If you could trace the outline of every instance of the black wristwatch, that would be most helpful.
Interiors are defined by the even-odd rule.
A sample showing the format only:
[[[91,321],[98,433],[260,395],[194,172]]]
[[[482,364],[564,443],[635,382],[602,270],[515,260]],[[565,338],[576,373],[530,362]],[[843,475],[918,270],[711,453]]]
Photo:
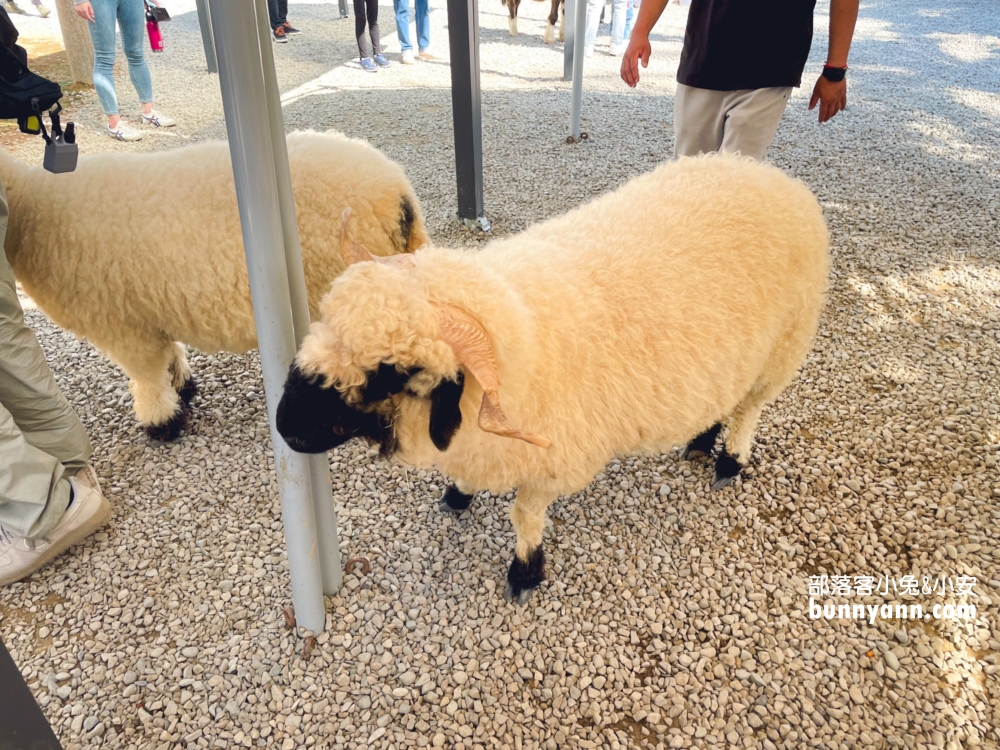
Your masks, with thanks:
[[[844,80],[847,70],[847,66],[842,67],[833,67],[826,65],[824,65],[822,76],[831,82],[838,83]]]

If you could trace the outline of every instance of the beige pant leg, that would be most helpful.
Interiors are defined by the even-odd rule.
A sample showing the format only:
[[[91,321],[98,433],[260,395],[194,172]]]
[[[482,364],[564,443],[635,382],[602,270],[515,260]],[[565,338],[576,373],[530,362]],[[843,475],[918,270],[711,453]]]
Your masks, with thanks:
[[[722,151],[733,153],[737,152],[760,161],[765,161],[769,147],[775,135],[792,90],[791,86],[730,92],[727,109],[722,147]]]
[[[58,386],[34,334],[25,326],[12,272],[4,253],[0,253],[0,406],[0,523],[16,533],[28,536],[42,536],[55,526],[69,501],[69,485],[67,477],[83,467],[91,456],[92,448],[85,429]],[[0,183],[0,247],[5,237],[8,217],[6,196]]]
[[[722,91],[694,88],[679,83],[675,97],[675,158],[719,151],[742,154],[763,161],[776,132],[792,89],[788,87]]]
[[[674,104],[675,158],[719,151],[723,142],[725,119],[725,98],[731,92],[724,92],[698,88],[678,84]]]

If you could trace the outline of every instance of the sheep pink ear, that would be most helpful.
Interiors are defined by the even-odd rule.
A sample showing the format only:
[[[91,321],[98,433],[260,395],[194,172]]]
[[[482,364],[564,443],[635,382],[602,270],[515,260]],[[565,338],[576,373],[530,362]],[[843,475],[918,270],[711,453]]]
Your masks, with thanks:
[[[372,253],[349,237],[348,230],[348,224],[352,211],[349,206],[342,212],[341,243],[341,249],[344,262],[348,266],[361,262],[374,261],[377,259]]]
[[[341,245],[342,254],[346,267],[361,262],[377,262],[383,264],[410,268],[415,267],[415,258],[410,254],[383,257],[374,255],[367,249],[350,238],[348,231],[348,223],[353,209],[347,207],[342,214]]]
[[[549,448],[552,442],[546,437],[519,429],[511,424],[501,408],[499,396],[499,376],[492,344],[487,333],[473,316],[461,309],[451,306],[435,305],[438,311],[438,321],[443,341],[449,345],[462,365],[472,374],[484,391],[478,419],[478,426],[484,431],[524,441],[543,448]]]

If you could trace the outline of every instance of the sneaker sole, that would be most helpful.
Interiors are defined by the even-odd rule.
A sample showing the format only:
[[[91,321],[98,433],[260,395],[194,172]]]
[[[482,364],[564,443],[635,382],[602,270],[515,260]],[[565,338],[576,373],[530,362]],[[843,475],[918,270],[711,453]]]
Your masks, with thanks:
[[[108,500],[102,495],[98,513],[93,516],[88,523],[76,529],[73,533],[62,538],[57,544],[53,544],[40,555],[34,569],[29,572],[20,574],[15,577],[11,577],[0,579],[0,587],[22,580],[39,571],[51,561],[72,547],[80,543],[93,533],[105,525],[111,516],[112,508]]]

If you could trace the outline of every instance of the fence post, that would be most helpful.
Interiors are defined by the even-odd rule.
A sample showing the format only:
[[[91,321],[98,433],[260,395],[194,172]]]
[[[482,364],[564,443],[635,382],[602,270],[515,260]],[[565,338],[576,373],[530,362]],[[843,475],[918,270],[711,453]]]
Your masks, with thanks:
[[[453,120],[454,129],[458,204],[458,217],[471,229],[478,228],[489,232],[490,226],[484,214],[482,148],[481,99],[479,59],[478,0],[447,0],[451,65]]]
[[[292,451],[277,432],[274,416],[287,372],[296,352],[294,331],[274,157],[274,148],[266,99],[260,38],[254,3],[243,0],[210,0],[209,6],[220,71],[220,83],[248,269],[256,329],[290,571],[292,593],[298,624],[319,634],[326,627],[322,575],[315,520],[310,467],[306,456]]]

